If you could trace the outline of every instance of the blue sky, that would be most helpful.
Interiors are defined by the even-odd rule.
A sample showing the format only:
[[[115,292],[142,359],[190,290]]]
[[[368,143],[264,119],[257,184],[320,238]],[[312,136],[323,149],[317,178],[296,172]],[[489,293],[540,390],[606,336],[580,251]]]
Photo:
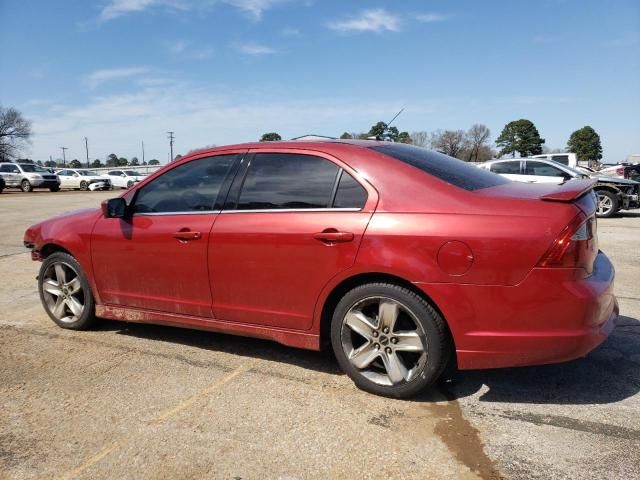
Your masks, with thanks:
[[[167,160],[167,130],[176,132],[175,152],[182,153],[198,147],[256,140],[264,132],[277,131],[285,138],[311,133],[339,136],[343,131],[367,131],[375,121],[389,119],[402,107],[407,108],[396,124],[403,131],[467,128],[476,122],[487,124],[494,140],[507,122],[524,117],[533,120],[550,148],[563,148],[571,131],[589,124],[602,136],[605,161],[615,162],[640,151],[640,2],[636,0],[441,1],[201,0],[78,0],[56,1],[0,0],[2,60],[0,68],[0,104],[18,108],[32,121],[35,133],[28,157],[43,160],[61,157],[59,146],[68,146],[67,159],[84,157],[83,136],[89,137],[90,157],[103,159],[112,152],[124,157],[140,156],[140,141],[145,141],[147,159]]]

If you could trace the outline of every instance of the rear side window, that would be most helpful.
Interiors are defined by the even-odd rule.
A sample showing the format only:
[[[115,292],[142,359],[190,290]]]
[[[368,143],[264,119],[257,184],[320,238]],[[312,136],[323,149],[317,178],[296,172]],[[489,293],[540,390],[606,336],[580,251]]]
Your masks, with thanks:
[[[240,195],[237,209],[242,210],[277,209],[299,209],[328,208],[331,198],[338,170],[338,166],[323,158],[310,155],[279,153],[258,153],[251,161]]]
[[[207,211],[213,210],[220,189],[238,156],[237,154],[230,154],[211,157],[190,161],[172,169],[150,182],[139,190],[135,199],[134,208],[134,213],[177,213]]]
[[[367,191],[352,177],[348,173],[343,171],[340,178],[333,205],[334,208],[355,208],[362,209],[367,201]]]
[[[550,158],[554,161],[555,161],[564,165],[569,165],[569,156],[567,155],[555,155]]]
[[[551,165],[542,162],[534,161],[526,161],[525,166],[525,174],[528,175],[542,176],[563,177],[567,174],[560,169]]]
[[[471,191],[509,183],[509,180],[496,174],[443,154],[411,145],[392,143],[393,144],[368,147],[373,150],[401,161],[421,170],[426,173],[459,188]]]
[[[505,162],[502,162],[491,164],[490,169],[493,172],[499,174],[520,174],[520,161],[509,161]]]

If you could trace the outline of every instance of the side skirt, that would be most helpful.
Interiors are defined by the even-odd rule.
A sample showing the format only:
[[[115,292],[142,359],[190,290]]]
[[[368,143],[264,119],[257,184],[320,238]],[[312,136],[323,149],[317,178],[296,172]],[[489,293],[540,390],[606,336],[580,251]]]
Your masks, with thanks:
[[[104,305],[96,305],[96,317],[136,323],[143,323],[164,325],[230,334],[271,340],[292,347],[311,350],[320,350],[320,336],[298,331],[240,323],[228,322],[222,320],[147,310],[124,307]]]

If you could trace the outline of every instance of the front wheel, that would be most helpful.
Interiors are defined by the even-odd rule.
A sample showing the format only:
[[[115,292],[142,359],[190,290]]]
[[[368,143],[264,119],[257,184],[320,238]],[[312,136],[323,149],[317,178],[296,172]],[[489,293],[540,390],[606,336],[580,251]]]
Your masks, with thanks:
[[[450,342],[444,320],[426,300],[410,290],[393,284],[376,283],[359,286],[348,292],[339,302],[334,312],[331,327],[331,340],[334,352],[340,366],[359,388],[375,394],[398,398],[410,397],[425,389],[437,380],[446,366],[451,354]]]
[[[127,182],[127,184],[126,188],[129,189],[134,185],[134,182],[130,180],[130,181]]]
[[[58,326],[68,329],[81,330],[89,328],[95,321],[95,308],[94,299],[88,282],[79,264],[74,257],[66,253],[56,252],[47,257],[42,263],[38,279],[38,287],[41,301],[48,315]]]
[[[596,213],[597,217],[604,218],[608,218],[614,215],[619,209],[619,202],[617,196],[613,193],[607,190],[597,190],[596,192],[598,200],[598,207]]]
[[[87,181],[81,181],[80,185],[80,189],[81,191],[85,191],[88,190],[89,185]]]
[[[21,190],[24,192],[31,192],[32,190],[32,186],[29,181],[25,179],[21,183]]]

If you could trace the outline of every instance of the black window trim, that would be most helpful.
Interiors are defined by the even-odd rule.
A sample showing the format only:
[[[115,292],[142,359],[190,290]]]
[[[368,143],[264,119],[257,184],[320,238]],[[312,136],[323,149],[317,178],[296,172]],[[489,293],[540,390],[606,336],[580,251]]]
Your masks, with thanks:
[[[501,175],[523,175],[525,170],[524,161],[521,159],[505,159],[501,160],[492,162],[489,166],[489,171]],[[502,164],[507,163],[511,163],[511,162],[515,163],[517,160],[519,168],[519,173],[517,174],[506,174],[494,172],[491,168],[494,165]]]
[[[137,188],[133,197],[127,206],[133,216],[160,216],[193,215],[218,214],[222,211],[222,206],[226,200],[234,180],[240,168],[242,163],[249,155],[247,151],[237,152],[228,152],[222,151],[212,155],[206,155],[192,159],[175,166],[176,169],[183,165],[196,161],[227,155],[238,155],[222,183],[217,196],[210,210],[205,210],[178,212],[133,212],[139,192],[145,187]],[[159,179],[163,175],[173,170],[173,168],[168,170],[158,177]],[[155,178],[148,183],[150,183],[156,180]]]
[[[301,153],[299,151],[293,152],[271,151],[264,151],[254,151],[246,155],[244,164],[239,167],[221,210],[220,214],[263,213],[283,213],[306,212],[310,213],[325,212],[360,212],[364,210],[369,198],[369,192],[360,181],[348,172],[347,172],[365,191],[367,195],[367,199],[362,208],[333,208],[340,180],[345,170],[338,164],[332,160],[313,151]],[[256,155],[261,153],[270,154],[294,154],[312,156],[318,157],[330,162],[338,167],[331,193],[330,200],[327,207],[321,208],[303,208],[281,209],[238,209],[239,199],[252,162]]]

